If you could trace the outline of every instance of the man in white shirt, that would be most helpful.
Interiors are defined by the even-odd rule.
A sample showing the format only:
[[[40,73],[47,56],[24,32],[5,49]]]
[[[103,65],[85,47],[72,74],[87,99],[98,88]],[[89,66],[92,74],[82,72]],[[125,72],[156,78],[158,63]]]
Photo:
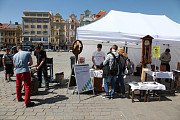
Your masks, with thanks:
[[[97,47],[97,51],[93,52],[92,58],[93,66],[94,69],[100,69],[100,66],[105,59],[105,54],[102,50],[101,52],[102,46],[102,44],[98,44]]]

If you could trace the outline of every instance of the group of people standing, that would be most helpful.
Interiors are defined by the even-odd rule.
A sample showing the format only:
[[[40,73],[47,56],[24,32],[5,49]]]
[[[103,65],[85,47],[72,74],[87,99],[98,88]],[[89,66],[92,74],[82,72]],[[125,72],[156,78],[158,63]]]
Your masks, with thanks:
[[[92,56],[93,68],[98,69],[103,69],[103,76],[104,86],[105,94],[104,98],[108,98],[113,99],[114,97],[115,90],[116,84],[116,80],[118,80],[120,84],[121,94],[120,96],[123,97],[125,97],[125,90],[124,77],[124,73],[127,59],[128,59],[127,55],[124,50],[123,48],[118,48],[118,46],[117,45],[113,45],[110,49],[110,52],[107,53],[107,56],[102,50],[101,52],[102,46],[102,44],[98,44],[97,47],[97,51],[94,52]],[[115,59],[117,63],[117,65],[116,63],[118,70],[116,73],[112,73],[111,74],[110,69],[115,66],[113,66]],[[111,90],[109,93],[109,83],[111,83]],[[105,67],[106,66],[108,67]]]
[[[117,85],[120,86],[120,92],[121,90],[120,97],[125,97],[125,90],[124,77],[126,70],[126,69],[129,65],[131,62],[133,64],[128,57],[123,48],[118,48],[118,46],[117,45],[113,45],[110,49],[110,50],[107,54],[107,55],[101,50],[102,48],[102,44],[98,44],[97,46],[97,50],[95,52],[94,51],[92,56],[93,68],[96,69],[102,69],[103,71],[103,79],[105,94],[104,98],[109,98],[113,99],[114,97],[115,89]],[[168,47],[161,55],[159,59],[161,62],[160,68],[161,67],[160,71],[170,71],[170,67],[169,62],[171,61],[171,57],[170,50]],[[113,67],[115,60],[118,62],[117,65],[118,70],[116,73],[112,73],[111,70]],[[111,89],[109,93],[109,90],[109,83],[111,83]],[[121,85],[119,85],[115,83],[119,83]],[[134,66],[133,67],[132,69],[134,69]],[[116,69],[113,70],[116,71]],[[119,80],[118,81],[118,82],[115,81]]]
[[[16,79],[16,89],[17,101],[20,102],[24,101],[26,107],[31,107],[35,105],[35,103],[30,101],[31,87],[31,77],[30,68],[34,66],[37,71],[37,76],[39,83],[39,88],[42,87],[42,74],[43,72],[45,83],[45,90],[48,90],[49,88],[49,80],[47,76],[47,69],[46,62],[47,56],[45,51],[43,50],[41,45],[39,43],[35,48],[34,55],[35,55],[37,60],[37,64],[33,66],[33,62],[32,58],[31,53],[27,51],[23,51],[22,46],[23,45],[18,45],[17,47],[17,51],[18,51],[12,58],[12,54],[11,57],[9,53],[10,51],[8,47],[6,50],[6,54],[4,54],[3,59],[3,63],[5,70],[5,80],[9,80],[10,78],[11,73],[15,67]],[[22,81],[24,81],[25,99],[22,98]]]
[[[35,103],[30,101],[31,87],[31,78],[30,69],[31,67],[35,67],[37,71],[37,75],[39,83],[39,88],[42,87],[42,74],[43,72],[45,83],[45,90],[49,90],[49,80],[47,76],[47,66],[46,62],[47,58],[46,52],[43,50],[41,45],[40,44],[36,46],[35,47],[34,55],[36,56],[37,60],[37,64],[33,66],[33,62],[32,57],[30,52],[24,51],[23,52],[22,45],[18,45],[17,48],[17,52],[13,57],[10,53],[10,49],[8,47],[6,50],[6,54],[4,54],[3,59],[3,63],[5,70],[5,80],[7,81],[11,81],[10,77],[11,77],[13,73],[13,69],[15,68],[16,78],[16,87],[17,101],[20,102],[24,101],[26,107],[31,107],[35,105]],[[102,44],[98,44],[97,46],[97,50],[93,53],[92,57],[93,67],[95,69],[103,69],[103,77],[105,94],[104,98],[108,98],[113,99],[114,97],[115,90],[116,86],[116,80],[118,80],[120,85],[120,90],[121,92],[120,97],[124,98],[125,96],[124,74],[128,59],[128,57],[123,48],[118,48],[118,46],[117,45],[113,45],[110,49],[110,51],[106,54],[101,50],[102,48]],[[160,58],[162,66],[164,64],[169,72],[170,68],[169,63],[171,59],[170,50],[171,49],[166,49],[166,51],[162,54]],[[22,97],[22,81],[24,81],[25,97],[25,101]],[[118,69],[116,73],[112,73],[111,70],[114,66],[115,61],[116,61],[116,65]],[[109,83],[111,83],[111,89],[109,93],[109,90]]]

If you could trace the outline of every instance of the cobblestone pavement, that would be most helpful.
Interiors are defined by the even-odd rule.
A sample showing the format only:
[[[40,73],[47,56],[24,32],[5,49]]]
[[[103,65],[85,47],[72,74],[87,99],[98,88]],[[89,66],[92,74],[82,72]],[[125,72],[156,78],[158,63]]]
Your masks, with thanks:
[[[45,92],[45,88],[39,89],[39,95],[31,96],[31,100],[37,104],[34,107],[28,108],[25,107],[23,102],[16,102],[15,85],[15,77],[12,77],[13,81],[9,82],[4,81],[4,73],[2,70],[0,73],[0,119],[7,120],[58,120],[62,119],[69,120],[82,120],[87,119],[87,120],[91,119],[106,120],[106,119],[111,120],[166,120],[180,120],[180,93],[176,93],[176,96],[164,96],[160,102],[157,100],[152,100],[149,102],[140,102],[137,100],[132,104],[131,99],[125,98],[123,99],[118,97],[112,100],[102,98],[103,93],[94,95],[90,93],[84,94],[80,94],[80,103],[77,94],[72,94],[72,90],[69,91],[67,95],[67,88],[59,86],[57,83],[51,83],[49,91]],[[58,72],[59,68],[66,65],[58,63],[58,61],[55,61],[55,67],[54,72]],[[62,53],[61,57],[57,59],[63,59],[65,53]],[[65,66],[63,70],[68,71]],[[133,77],[129,79],[140,79]],[[65,58],[69,61],[69,57]],[[58,69],[57,63],[60,65]],[[53,57],[58,56],[57,54]]]

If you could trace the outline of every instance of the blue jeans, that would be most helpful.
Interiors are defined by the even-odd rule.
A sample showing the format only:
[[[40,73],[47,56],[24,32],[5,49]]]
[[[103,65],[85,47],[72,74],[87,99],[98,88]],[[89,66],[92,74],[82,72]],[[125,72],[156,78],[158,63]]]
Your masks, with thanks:
[[[104,78],[104,86],[105,92],[108,97],[109,93],[109,89],[108,84],[111,80],[111,89],[110,96],[113,97],[115,89],[115,86],[116,76],[108,76]]]
[[[120,75],[122,74],[118,75],[118,80],[120,85],[120,89],[122,94],[125,94],[125,90],[124,77],[123,79],[124,75]]]

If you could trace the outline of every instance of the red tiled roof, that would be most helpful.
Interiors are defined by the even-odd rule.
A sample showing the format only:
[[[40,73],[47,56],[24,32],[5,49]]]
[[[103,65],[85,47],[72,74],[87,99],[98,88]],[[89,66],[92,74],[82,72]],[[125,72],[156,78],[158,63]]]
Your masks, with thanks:
[[[94,16],[97,18],[101,17],[102,15],[106,15],[107,13],[105,11],[101,10]]]
[[[5,23],[0,23],[0,28],[2,29],[6,28],[11,24]]]

